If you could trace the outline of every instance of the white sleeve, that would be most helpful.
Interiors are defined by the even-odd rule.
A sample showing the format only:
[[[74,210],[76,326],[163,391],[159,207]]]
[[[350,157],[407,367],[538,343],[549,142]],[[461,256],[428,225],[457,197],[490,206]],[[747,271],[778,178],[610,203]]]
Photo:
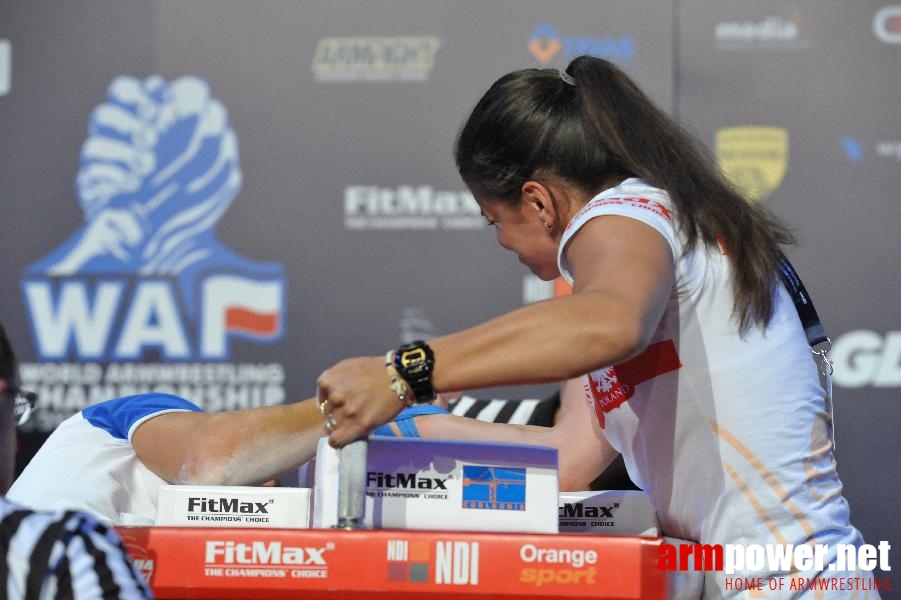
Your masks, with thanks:
[[[573,282],[569,265],[565,255],[568,243],[584,224],[594,218],[607,215],[625,216],[642,222],[652,227],[664,237],[671,249],[674,261],[678,260],[679,253],[671,200],[662,190],[645,186],[641,191],[644,193],[634,195],[621,193],[627,191],[616,187],[597,196],[586,204],[572,219],[565,230],[559,246],[558,257],[558,264],[561,274],[569,283]]]

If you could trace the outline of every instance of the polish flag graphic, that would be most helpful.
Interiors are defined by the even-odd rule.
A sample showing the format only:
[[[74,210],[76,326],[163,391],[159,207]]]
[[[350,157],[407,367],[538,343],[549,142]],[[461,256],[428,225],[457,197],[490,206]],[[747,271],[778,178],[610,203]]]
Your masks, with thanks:
[[[605,428],[605,414],[620,406],[634,395],[636,386],[659,376],[679,369],[682,365],[674,343],[671,339],[651,344],[639,355],[623,363],[588,374],[586,389],[590,395],[600,426]]]
[[[255,280],[233,275],[224,274],[208,277],[202,285],[203,307],[201,342],[204,354],[208,356],[225,357],[227,353],[227,337],[232,334],[259,340],[273,340],[281,334],[283,305],[283,282],[279,280]]]

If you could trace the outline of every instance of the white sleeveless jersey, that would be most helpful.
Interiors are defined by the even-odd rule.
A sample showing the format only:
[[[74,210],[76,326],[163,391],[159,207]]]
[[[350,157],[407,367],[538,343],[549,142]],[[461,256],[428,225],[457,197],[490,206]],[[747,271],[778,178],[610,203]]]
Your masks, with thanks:
[[[774,316],[764,332],[756,327],[741,337],[733,313],[733,289],[728,258],[717,249],[700,247],[686,253],[669,196],[638,179],[629,179],[595,197],[571,220],[561,240],[558,261],[562,275],[572,284],[572,277],[566,258],[566,245],[590,219],[607,215],[629,216],[654,228],[669,244],[675,264],[675,282],[666,311],[647,349],[637,357],[620,364],[595,371],[585,377],[586,396],[611,444],[622,453],[631,479],[650,494],[665,535],[706,544],[830,544],[828,562],[834,560],[834,544],[863,544],[860,533],[849,524],[849,511],[836,470],[829,434],[824,394],[813,357],[792,300],[783,286],[778,286]],[[709,573],[704,586],[715,597],[728,595],[722,574]],[[756,571],[753,577],[780,576],[772,573]],[[831,570],[823,576],[842,576]]]

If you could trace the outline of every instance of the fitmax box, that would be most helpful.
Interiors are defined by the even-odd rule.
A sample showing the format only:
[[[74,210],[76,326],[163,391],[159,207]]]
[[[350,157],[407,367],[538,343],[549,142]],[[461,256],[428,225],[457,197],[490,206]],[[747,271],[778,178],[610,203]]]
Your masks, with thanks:
[[[380,437],[374,436],[369,439],[367,457],[367,480],[364,525],[372,528],[557,533],[557,450],[550,448],[528,445]],[[330,447],[325,437],[319,443],[315,463],[313,528],[327,528],[337,524],[339,451]]]
[[[163,485],[159,492],[156,525],[167,526],[290,528],[310,528],[312,490],[308,488],[288,488],[248,486]]]
[[[604,491],[560,492],[558,508],[560,533],[584,533],[616,535],[657,536],[658,532],[656,513],[646,492],[634,490],[608,490]]]

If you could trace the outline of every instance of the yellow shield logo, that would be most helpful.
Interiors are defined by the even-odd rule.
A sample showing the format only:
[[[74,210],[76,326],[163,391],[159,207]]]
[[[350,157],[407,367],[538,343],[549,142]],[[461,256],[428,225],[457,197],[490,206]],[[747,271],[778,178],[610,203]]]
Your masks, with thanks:
[[[777,127],[755,126],[725,128],[718,130],[715,137],[715,154],[722,170],[735,187],[751,201],[766,199],[781,183],[787,170],[789,137],[787,130]]]

